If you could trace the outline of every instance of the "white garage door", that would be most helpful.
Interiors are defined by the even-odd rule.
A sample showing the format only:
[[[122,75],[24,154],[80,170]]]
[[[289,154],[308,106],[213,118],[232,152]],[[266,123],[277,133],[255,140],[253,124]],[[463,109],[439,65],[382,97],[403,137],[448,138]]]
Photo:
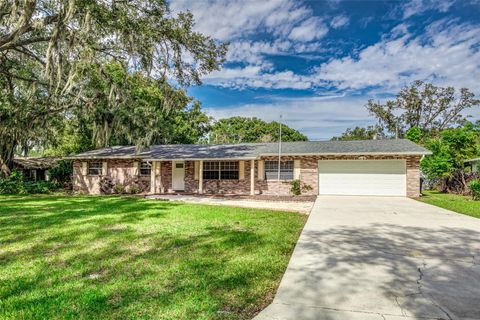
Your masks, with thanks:
[[[323,195],[372,195],[395,196],[406,196],[406,165],[405,160],[321,160],[318,165],[319,177],[319,193]]]

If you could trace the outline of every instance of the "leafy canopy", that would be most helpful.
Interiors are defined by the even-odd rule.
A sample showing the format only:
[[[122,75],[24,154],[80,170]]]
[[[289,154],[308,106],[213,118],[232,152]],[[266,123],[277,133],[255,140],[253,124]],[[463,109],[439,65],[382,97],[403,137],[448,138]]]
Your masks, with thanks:
[[[62,131],[63,123],[81,115],[82,120],[93,124],[92,138],[95,145],[106,145],[115,140],[111,133],[125,125],[130,131],[119,133],[127,140],[138,145],[147,144],[160,134],[151,130],[158,123],[159,113],[171,110],[184,110],[191,102],[184,92],[176,87],[201,83],[201,76],[220,68],[226,52],[226,45],[217,43],[210,37],[193,31],[194,19],[191,13],[170,14],[166,0],[97,1],[87,0],[28,0],[24,1],[7,0],[0,2],[0,168],[7,174],[15,151],[19,146],[26,150],[33,145],[45,145],[54,134]]]
[[[423,132],[438,132],[444,129],[463,123],[465,119],[463,112],[475,106],[480,106],[480,102],[466,87],[459,90],[458,97],[453,87],[448,87],[444,88],[420,81],[417,81],[409,86],[402,89],[398,94],[395,100],[389,100],[384,103],[376,102],[369,100],[366,106],[367,110],[377,119],[381,129],[392,136],[398,135],[399,137],[403,137],[408,129],[415,127],[419,128]]]
[[[381,138],[379,136],[379,131],[377,127],[375,126],[369,126],[365,128],[356,126],[358,127],[352,128],[348,128],[341,136],[337,137],[333,137],[331,140],[369,140],[377,138]]]
[[[427,156],[422,160],[421,165],[422,172],[430,179],[449,178],[453,173],[464,169],[464,160],[478,156],[480,153],[480,123],[473,124],[469,122],[465,125],[457,128],[451,128],[443,130],[438,137],[428,139],[424,145],[432,152],[432,155]]]
[[[275,142],[279,141],[279,135],[280,123],[274,121],[268,123],[256,117],[251,118],[238,116],[219,120],[213,125],[209,135],[210,143],[244,143],[267,142]],[[282,124],[282,141],[308,141],[307,137],[296,130]]]

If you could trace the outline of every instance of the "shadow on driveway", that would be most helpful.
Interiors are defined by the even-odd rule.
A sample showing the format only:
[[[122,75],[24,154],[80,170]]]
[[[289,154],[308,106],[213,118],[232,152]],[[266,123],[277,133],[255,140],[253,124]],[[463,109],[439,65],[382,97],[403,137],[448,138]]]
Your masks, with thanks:
[[[478,257],[480,245],[480,221],[470,218],[456,221],[456,216],[445,215],[443,211],[437,212],[440,224],[433,219],[429,228],[425,221],[416,226],[401,223],[403,214],[409,214],[409,222],[415,225],[416,214],[421,214],[421,208],[418,213],[399,210],[387,214],[401,214],[384,223],[359,209],[356,219],[341,218],[344,213],[331,208],[328,214],[314,212],[301,236],[273,303],[259,315],[256,319],[397,319],[404,318],[427,319],[480,319],[480,269]],[[337,219],[335,223],[314,225],[320,214],[322,219]],[[414,206],[414,201],[405,198]],[[450,228],[448,219],[452,220]]]

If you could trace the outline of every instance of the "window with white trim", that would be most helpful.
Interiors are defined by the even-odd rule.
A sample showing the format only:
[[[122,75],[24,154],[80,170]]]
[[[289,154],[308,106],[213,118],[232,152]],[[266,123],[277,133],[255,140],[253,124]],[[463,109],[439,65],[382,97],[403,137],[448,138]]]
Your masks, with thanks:
[[[280,180],[293,180],[294,176],[294,163],[293,159],[288,161],[280,161]],[[265,180],[278,180],[278,160],[273,160],[271,161],[265,161],[265,169],[264,167],[265,175]]]
[[[239,161],[204,161],[203,164],[203,180],[239,180]]]
[[[88,162],[88,175],[102,175],[103,168],[103,164],[104,163],[95,161],[96,162]]]
[[[145,161],[141,161],[143,162],[140,162],[140,169],[139,167],[140,175],[143,176],[150,176],[151,174],[151,163]]]

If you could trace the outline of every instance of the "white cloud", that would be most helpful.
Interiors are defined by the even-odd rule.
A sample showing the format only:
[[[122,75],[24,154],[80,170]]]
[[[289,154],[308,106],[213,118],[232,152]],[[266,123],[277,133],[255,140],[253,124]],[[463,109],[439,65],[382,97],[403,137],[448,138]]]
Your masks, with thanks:
[[[418,15],[430,10],[434,10],[440,12],[446,12],[454,4],[455,0],[411,0],[403,3],[396,9],[402,14],[402,18],[405,19],[415,15]]]
[[[384,92],[395,92],[402,86],[418,79],[430,81],[438,85],[451,85],[457,87],[465,86],[480,94],[480,51],[478,47],[480,43],[480,26],[467,24],[455,24],[456,22],[439,21],[430,25],[425,34],[414,37],[403,28],[398,37],[386,37],[379,42],[360,51],[358,58],[350,56],[332,60],[321,65],[317,70],[319,80],[329,81],[340,89],[364,89],[371,86],[377,86]]]
[[[289,126],[298,130],[305,134],[312,140],[324,140],[329,139],[333,136],[338,136],[349,127],[370,125],[375,123],[363,107],[369,98],[365,97],[354,97],[331,96],[327,97],[319,97],[297,98],[293,99],[285,98],[279,98],[268,104],[249,104],[236,107],[228,106],[220,108],[207,108],[205,112],[217,119],[225,118],[237,115],[249,117],[257,117],[267,121],[278,121],[281,113],[282,115],[282,121]]]
[[[302,3],[294,0],[270,0],[266,1],[222,0],[196,1],[184,0],[174,0],[169,4],[173,12],[188,11],[193,12],[196,23],[196,30],[220,40],[231,40],[243,38],[252,34],[264,31],[281,38],[285,38],[295,26],[307,19],[312,19],[316,20],[321,18],[313,17],[313,11],[309,7]]]
[[[286,71],[276,72],[271,70],[271,66],[267,64],[268,65],[249,65],[245,67],[237,68],[225,68],[219,71],[213,72],[204,78],[205,83],[217,86],[241,89],[246,87],[255,88],[280,89],[308,89],[312,87],[312,83],[307,76],[298,75],[291,71]]]
[[[359,51],[357,55],[333,59],[319,66],[310,74],[296,74],[291,71],[275,71],[272,64],[265,61],[263,54],[285,54],[295,52],[309,52],[322,50],[318,43],[294,43],[287,41],[265,42],[239,42],[231,44],[234,48],[229,55],[229,61],[241,61],[249,63],[245,68],[225,68],[206,77],[204,82],[214,85],[235,88],[252,87],[256,88],[299,89],[313,89],[327,84],[341,90],[357,90],[372,89],[380,93],[395,93],[403,86],[415,80],[426,80],[438,85],[460,87],[467,87],[480,94],[480,49],[480,25],[460,24],[456,21],[447,22],[443,20],[430,24],[423,35],[415,36],[411,35],[406,24],[397,25],[377,43]]]
[[[328,28],[325,23],[317,18],[312,17],[304,21],[299,25],[293,28],[290,33],[288,37],[290,39],[300,41],[310,41],[320,39],[328,33]]]
[[[343,15],[337,15],[339,16],[335,16],[330,23],[330,26],[335,29],[338,29],[348,25],[349,23],[349,19],[347,16]]]
[[[226,58],[227,62],[241,62],[255,65],[266,64],[266,56],[279,55],[289,56],[293,55],[307,59],[312,59],[317,57],[328,49],[322,47],[321,42],[297,42],[289,40],[259,41],[240,40],[230,43]]]
[[[230,44],[226,59],[230,62],[243,62],[256,65],[260,64],[265,63],[264,55],[284,54],[288,52],[292,49],[292,43],[289,41],[283,41],[279,40],[270,42],[266,41],[255,41],[242,40],[236,41]]]

